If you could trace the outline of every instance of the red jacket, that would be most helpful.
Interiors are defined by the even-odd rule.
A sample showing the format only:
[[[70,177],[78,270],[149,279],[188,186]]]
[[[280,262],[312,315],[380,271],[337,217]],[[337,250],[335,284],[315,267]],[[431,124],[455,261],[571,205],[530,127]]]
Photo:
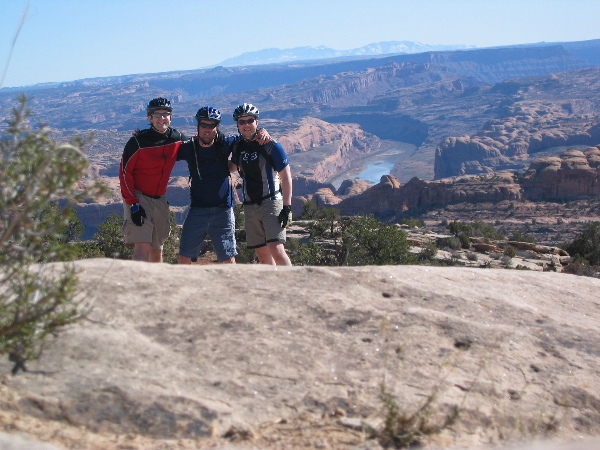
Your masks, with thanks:
[[[176,129],[170,128],[163,134],[150,128],[141,131],[136,135],[130,138],[124,149],[121,161],[119,174],[121,191],[124,202],[129,205],[140,202],[136,194],[136,190],[151,196],[161,196],[165,194],[170,175],[177,158],[177,154],[182,140],[188,139]]]

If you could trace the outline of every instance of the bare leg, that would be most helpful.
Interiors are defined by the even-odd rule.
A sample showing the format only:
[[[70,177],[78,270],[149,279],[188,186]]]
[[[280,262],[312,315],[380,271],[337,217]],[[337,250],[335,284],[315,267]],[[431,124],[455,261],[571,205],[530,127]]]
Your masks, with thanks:
[[[162,249],[160,249],[150,248],[149,256],[149,260],[150,262],[161,263],[163,262],[162,251]]]
[[[137,261],[141,261],[150,262],[150,243],[134,243],[134,248],[132,258],[132,260]]]
[[[216,262],[219,264],[236,264],[235,257],[233,257],[229,259],[224,261]]]
[[[272,258],[277,265],[293,266],[292,265],[291,261],[285,250],[284,244],[281,242],[271,242],[267,244],[267,248],[268,248]]]
[[[257,256],[260,264],[275,265],[276,265],[276,263],[268,247],[269,246],[263,246],[255,249],[256,253]]]

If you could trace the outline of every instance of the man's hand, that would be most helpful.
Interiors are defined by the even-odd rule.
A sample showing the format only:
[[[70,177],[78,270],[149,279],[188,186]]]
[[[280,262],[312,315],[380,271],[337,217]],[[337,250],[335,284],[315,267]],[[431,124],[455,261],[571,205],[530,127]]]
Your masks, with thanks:
[[[279,221],[281,228],[285,228],[291,224],[292,220],[292,210],[290,205],[284,205],[281,211],[278,216]]]
[[[270,142],[271,138],[268,132],[263,128],[259,128],[256,133],[254,139],[255,140],[261,145],[265,145],[266,143]]]
[[[214,144],[220,146],[224,145],[225,141],[225,135],[219,131],[218,130],[214,140]]]
[[[141,205],[137,204],[132,204],[130,207],[131,217],[134,224],[138,226],[142,226],[144,222],[144,219],[147,218],[145,211]]]

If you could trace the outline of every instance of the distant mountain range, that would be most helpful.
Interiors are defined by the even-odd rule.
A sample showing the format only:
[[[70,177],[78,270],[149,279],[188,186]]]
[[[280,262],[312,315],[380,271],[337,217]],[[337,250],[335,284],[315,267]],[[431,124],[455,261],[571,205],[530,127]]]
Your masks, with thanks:
[[[219,66],[232,67],[254,65],[285,63],[296,61],[303,61],[349,57],[371,56],[393,54],[411,54],[435,51],[462,50],[476,48],[475,46],[459,45],[432,45],[409,41],[386,41],[371,44],[358,48],[347,50],[336,50],[325,46],[311,47],[299,47],[288,49],[270,48],[252,52],[248,52],[236,57],[227,59],[220,63]]]

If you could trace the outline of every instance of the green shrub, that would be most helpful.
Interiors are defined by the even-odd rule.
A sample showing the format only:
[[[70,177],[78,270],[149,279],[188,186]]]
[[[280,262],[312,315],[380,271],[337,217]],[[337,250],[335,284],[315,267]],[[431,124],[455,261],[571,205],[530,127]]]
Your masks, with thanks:
[[[165,241],[163,247],[163,262],[171,264],[177,264],[179,255],[179,246],[181,231],[181,227],[176,223],[174,214],[171,210],[170,215],[170,227],[171,231],[169,237]]]
[[[312,200],[308,201],[303,204],[303,211],[299,218],[302,219],[307,220],[316,219],[318,215],[319,207],[318,207],[316,202]]]
[[[32,116],[24,98],[19,98],[19,104],[13,111],[13,117],[9,122],[8,135],[0,140],[0,239],[0,354],[7,354],[14,364],[13,373],[26,369],[25,362],[39,357],[44,340],[85,316],[90,306],[75,298],[77,279],[73,264],[69,262],[49,265],[49,261],[73,260],[77,247],[69,244],[69,239],[77,234],[77,226],[73,226],[73,217],[69,211],[58,208],[57,201],[66,200],[78,202],[104,191],[97,182],[81,183],[89,162],[81,147],[87,142],[80,138],[75,138],[68,143],[59,143],[52,139],[48,127],[41,125],[35,130],[28,124]]]
[[[256,263],[257,261],[256,253],[254,249],[248,249],[246,242],[237,242],[237,249],[238,255],[234,258],[236,258],[236,263]]]
[[[472,252],[468,252],[466,256],[469,261],[476,261],[478,260],[478,256],[477,253]]]
[[[377,221],[373,216],[360,216],[347,219],[341,227],[341,240],[342,252],[339,259],[340,265],[373,265],[396,264],[412,264],[416,263],[416,258],[410,251],[410,245],[406,238],[406,234],[400,230],[396,226]]]
[[[76,242],[71,244],[76,250],[76,259],[101,258],[106,256],[99,247],[96,242],[90,241],[88,242]]]
[[[423,221],[424,220],[416,219],[404,218],[402,219],[401,219],[400,223],[407,226],[411,228],[420,228],[424,226],[425,225]]]
[[[423,439],[427,436],[439,433],[443,430],[453,425],[459,417],[459,408],[455,405],[451,407],[449,414],[441,414],[434,410],[435,392],[426,397],[423,403],[413,412],[409,412],[398,401],[396,397],[389,393],[383,382],[380,386],[380,399],[383,405],[384,422],[382,427],[375,434],[380,444],[385,448],[391,447],[398,448],[420,447]],[[439,422],[442,415],[443,420]]]
[[[328,252],[322,245],[313,242],[308,244],[299,244],[295,252],[290,255],[290,257],[294,265],[311,266],[333,266],[338,265],[334,254]]]
[[[563,268],[562,272],[564,273],[573,274],[581,276],[584,276],[600,278],[600,266],[590,266],[590,265],[580,261],[574,261]]]
[[[415,264],[418,258],[410,252],[410,245],[406,238],[406,234],[395,225],[381,222],[371,216],[345,217],[340,219],[339,210],[332,208],[314,208],[310,205],[310,216],[314,222],[308,227],[311,237],[325,239],[324,243],[299,244],[294,249],[290,248],[290,257],[294,265],[371,265],[394,264]],[[429,248],[428,253],[434,253],[434,248]]]
[[[449,238],[442,238],[438,239],[437,244],[438,247],[443,248],[448,248],[452,250],[457,250],[463,247],[462,246],[460,239],[456,237],[451,237]]]
[[[508,255],[504,255],[501,259],[501,263],[504,265],[508,268],[512,268],[513,261],[512,260]]]
[[[584,227],[582,231],[566,249],[572,257],[578,255],[585,259],[590,265],[595,266],[600,265],[600,222],[589,222]]]
[[[466,234],[462,234],[459,236],[459,240],[461,244],[461,248],[465,249],[469,249],[470,247],[470,237]]]
[[[502,240],[506,237],[496,230],[493,225],[487,223],[482,221],[477,221],[469,223],[463,223],[455,220],[446,227],[457,237],[461,235],[466,235],[469,237],[481,237],[498,240]]]
[[[509,239],[511,241],[522,242],[535,243],[536,241],[534,237],[530,235],[527,234],[523,234],[523,233],[519,231],[514,231],[516,232],[513,232]]]
[[[517,256],[517,250],[514,246],[510,245],[506,248],[505,252],[505,256],[506,256],[509,258],[513,258]]]
[[[437,254],[438,250],[437,245],[433,242],[428,242],[422,249],[418,256],[419,261],[421,261],[432,262]]]
[[[308,226],[309,235],[312,237],[323,238],[335,238],[337,226],[340,219],[339,209],[334,208],[320,208],[311,213],[313,222]]]
[[[104,256],[109,258],[124,259],[131,259],[133,251],[133,247],[125,244],[123,240],[122,230],[123,222],[123,216],[116,214],[110,214],[105,221],[101,223],[94,238],[95,243]]]

